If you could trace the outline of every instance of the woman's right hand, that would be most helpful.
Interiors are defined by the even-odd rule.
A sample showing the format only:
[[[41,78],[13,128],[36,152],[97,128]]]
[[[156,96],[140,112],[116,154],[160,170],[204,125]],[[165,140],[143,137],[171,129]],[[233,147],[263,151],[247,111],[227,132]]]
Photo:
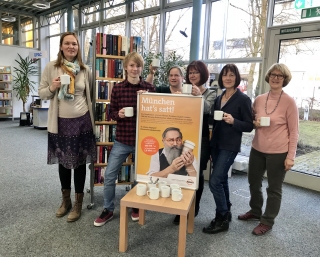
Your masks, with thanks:
[[[55,90],[61,87],[60,77],[57,77],[53,79],[52,83],[49,87],[50,91],[54,92]]]

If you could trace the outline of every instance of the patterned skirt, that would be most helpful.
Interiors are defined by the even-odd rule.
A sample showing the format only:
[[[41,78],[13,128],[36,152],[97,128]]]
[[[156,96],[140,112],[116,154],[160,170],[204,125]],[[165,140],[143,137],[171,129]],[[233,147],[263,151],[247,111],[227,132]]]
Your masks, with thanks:
[[[92,162],[96,161],[97,156],[96,151],[95,137],[93,133],[93,130],[89,112],[85,113],[87,114],[77,118],[58,118],[58,134],[48,133],[48,153],[47,164],[62,164],[65,168],[70,169],[74,169],[81,165]]]

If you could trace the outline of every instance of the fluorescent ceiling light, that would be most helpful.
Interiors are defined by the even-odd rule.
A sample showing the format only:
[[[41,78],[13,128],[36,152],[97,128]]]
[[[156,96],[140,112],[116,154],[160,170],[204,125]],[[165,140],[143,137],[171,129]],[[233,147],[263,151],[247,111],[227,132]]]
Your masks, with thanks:
[[[35,8],[36,7],[40,9],[46,9],[50,8],[50,3],[42,0],[37,0],[32,4]]]
[[[9,16],[2,17],[1,20],[7,22],[15,22],[16,21],[16,17],[15,17],[8,15]]]

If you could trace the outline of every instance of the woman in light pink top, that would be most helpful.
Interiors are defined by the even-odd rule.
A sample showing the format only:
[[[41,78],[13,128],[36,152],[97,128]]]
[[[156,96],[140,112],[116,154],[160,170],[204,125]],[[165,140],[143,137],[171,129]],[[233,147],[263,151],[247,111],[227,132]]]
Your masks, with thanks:
[[[251,232],[255,235],[262,235],[271,230],[275,219],[279,212],[281,203],[282,191],[282,185],[287,171],[293,167],[297,147],[298,137],[298,129],[299,119],[298,110],[296,105],[294,99],[283,91],[283,87],[287,86],[292,77],[291,73],[286,65],[277,63],[272,65],[266,73],[265,80],[270,86],[270,91],[257,97],[253,105],[254,125],[256,129],[249,160],[248,182],[249,180],[251,198],[249,203],[251,210],[244,214],[237,216],[241,220],[260,220],[259,225]],[[263,176],[266,171],[268,179],[267,196],[267,200],[264,213],[262,213],[263,200],[262,185]],[[264,117],[269,117],[270,121],[270,126],[268,123]]]

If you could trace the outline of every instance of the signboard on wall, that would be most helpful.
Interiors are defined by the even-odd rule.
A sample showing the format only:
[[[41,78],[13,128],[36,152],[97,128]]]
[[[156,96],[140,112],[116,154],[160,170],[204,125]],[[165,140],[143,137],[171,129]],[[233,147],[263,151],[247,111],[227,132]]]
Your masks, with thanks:
[[[189,95],[177,94],[167,94],[145,93],[138,96],[137,111],[136,144],[135,169],[136,173],[136,180],[140,182],[146,182],[159,180],[166,181],[170,184],[178,184],[182,187],[196,190],[198,186],[202,129],[203,105],[203,98]],[[180,162],[183,148],[191,145],[192,150],[188,149],[192,155],[187,162]],[[175,169],[171,169],[171,165],[175,165]],[[181,168],[176,170],[177,165]],[[176,165],[174,162],[180,163]]]

